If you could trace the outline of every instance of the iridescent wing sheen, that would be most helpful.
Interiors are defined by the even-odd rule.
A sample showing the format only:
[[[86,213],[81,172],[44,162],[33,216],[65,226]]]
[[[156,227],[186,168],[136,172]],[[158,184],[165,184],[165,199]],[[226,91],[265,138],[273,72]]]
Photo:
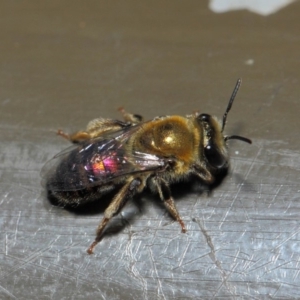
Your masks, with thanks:
[[[129,139],[135,131],[139,129],[141,125],[136,125],[110,134],[106,134],[100,137],[86,141],[71,147],[58,154],[43,167],[41,175],[48,188],[53,191],[70,191],[86,189],[92,187],[105,184],[119,177],[131,174],[163,169],[166,164],[165,159],[151,154],[127,150],[126,145]]]

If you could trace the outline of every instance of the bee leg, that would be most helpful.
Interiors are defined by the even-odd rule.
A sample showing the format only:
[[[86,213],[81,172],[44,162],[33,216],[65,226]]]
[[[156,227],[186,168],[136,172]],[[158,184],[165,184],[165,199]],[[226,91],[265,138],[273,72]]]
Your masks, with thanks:
[[[121,121],[109,119],[98,118],[89,122],[85,131],[79,131],[72,134],[67,134],[61,130],[58,130],[57,133],[59,135],[73,143],[79,143],[83,141],[101,136],[103,133],[110,132],[114,132],[122,129],[129,126],[127,123]]]
[[[92,138],[97,137],[104,133],[105,132],[113,132],[118,131],[124,128],[129,126],[128,123],[123,122],[118,120],[99,118],[98,118],[89,122],[86,129],[86,132],[89,133]]]
[[[131,178],[121,189],[115,196],[111,203],[105,211],[104,213],[104,217],[98,226],[95,240],[94,241],[90,246],[87,251],[88,254],[93,254],[94,249],[99,242],[101,241],[103,232],[106,226],[113,216],[115,216],[122,208],[125,205],[129,198],[133,197],[141,183],[142,182],[138,179],[133,179]]]
[[[123,107],[121,107],[117,110],[120,111],[123,117],[126,122],[131,122],[129,123],[135,124],[139,123],[143,121],[143,117],[141,115],[128,113]]]
[[[73,134],[68,134],[63,131],[59,129],[56,134],[64,138],[73,143],[77,143],[79,142],[90,138],[90,136],[87,132],[81,131],[77,132]]]
[[[186,228],[184,223],[180,216],[178,211],[175,205],[175,203],[172,197],[170,188],[169,187],[166,181],[162,179],[154,178],[154,182],[156,186],[160,197],[168,211],[175,220],[178,221],[181,226],[183,234],[184,233],[186,232]]]
[[[193,168],[193,174],[200,178],[202,180],[207,184],[211,184],[213,183],[215,179],[210,172],[201,166],[199,165],[194,165]]]

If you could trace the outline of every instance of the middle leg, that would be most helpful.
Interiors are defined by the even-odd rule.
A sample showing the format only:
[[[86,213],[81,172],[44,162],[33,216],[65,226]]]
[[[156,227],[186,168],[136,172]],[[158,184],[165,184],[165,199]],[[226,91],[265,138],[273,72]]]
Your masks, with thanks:
[[[120,111],[125,121],[130,123],[133,124],[137,124],[143,121],[143,117],[142,116],[137,114],[133,114],[128,112],[122,107],[121,107],[117,110]]]
[[[130,198],[134,196],[134,195],[140,187],[141,183],[142,183],[140,179],[136,179],[130,178],[127,182],[116,195],[106,210],[105,210],[103,219],[102,220],[98,226],[95,240],[94,241],[87,250],[88,254],[92,254],[97,244],[101,241],[104,229],[113,216],[114,216],[119,212],[129,199]]]
[[[174,200],[171,194],[171,191],[168,184],[164,179],[158,177],[152,178],[160,197],[168,211],[175,220],[178,221],[182,229],[183,234],[184,233],[186,232],[186,228],[184,223],[180,216],[175,204]]]

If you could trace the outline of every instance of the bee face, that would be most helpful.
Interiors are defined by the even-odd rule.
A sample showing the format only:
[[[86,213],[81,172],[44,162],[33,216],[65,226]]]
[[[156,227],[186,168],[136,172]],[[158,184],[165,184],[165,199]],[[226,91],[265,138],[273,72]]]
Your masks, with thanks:
[[[226,119],[241,81],[238,81],[230,100],[221,123],[213,116],[206,114],[196,114],[184,117],[180,116],[173,116],[159,117],[144,123],[141,116],[128,113],[122,107],[120,110],[126,122],[115,120],[98,118],[90,122],[85,131],[80,131],[72,135],[68,135],[59,130],[58,134],[76,144],[73,148],[55,156],[53,160],[46,164],[42,171],[46,177],[48,192],[62,204],[74,206],[85,204],[86,202],[100,200],[102,195],[115,189],[115,195],[105,212],[104,217],[98,227],[95,241],[91,245],[88,250],[89,254],[93,253],[94,248],[101,239],[107,223],[120,209],[128,199],[141,192],[148,186],[153,192],[157,193],[170,213],[180,224],[183,232],[187,230],[177,210],[171,194],[170,184],[187,178],[191,175],[195,175],[204,183],[208,185],[212,184],[221,170],[227,169],[229,165],[226,141],[232,139],[238,139],[251,143],[249,139],[238,136],[224,136],[223,131],[226,123]]]
[[[202,125],[204,137],[203,144],[203,153],[204,157],[208,164],[212,169],[220,170],[220,169],[228,167],[228,153],[224,137],[221,131],[221,126],[219,122],[216,118],[211,116],[207,114],[201,114],[197,117],[197,121]]]

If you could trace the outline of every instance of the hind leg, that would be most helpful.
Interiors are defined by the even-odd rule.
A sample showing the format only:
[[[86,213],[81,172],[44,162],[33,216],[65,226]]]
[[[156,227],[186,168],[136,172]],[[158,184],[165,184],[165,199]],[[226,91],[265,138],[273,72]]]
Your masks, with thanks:
[[[85,131],[79,131],[72,134],[68,134],[62,131],[63,130],[58,130],[57,133],[59,135],[73,143],[79,143],[85,140],[96,138],[100,136],[105,133],[114,132],[115,132],[124,128],[130,126],[130,124],[117,120],[98,118],[89,122]]]
[[[68,134],[63,131],[59,129],[56,134],[68,140],[73,143],[79,143],[85,140],[96,138],[100,136],[104,133],[115,132],[122,129],[139,123],[143,121],[143,117],[137,114],[133,114],[129,113],[122,107],[118,109],[121,113],[125,121],[123,122],[118,120],[99,118],[93,120],[88,123],[86,130],[76,132],[72,134]]]

